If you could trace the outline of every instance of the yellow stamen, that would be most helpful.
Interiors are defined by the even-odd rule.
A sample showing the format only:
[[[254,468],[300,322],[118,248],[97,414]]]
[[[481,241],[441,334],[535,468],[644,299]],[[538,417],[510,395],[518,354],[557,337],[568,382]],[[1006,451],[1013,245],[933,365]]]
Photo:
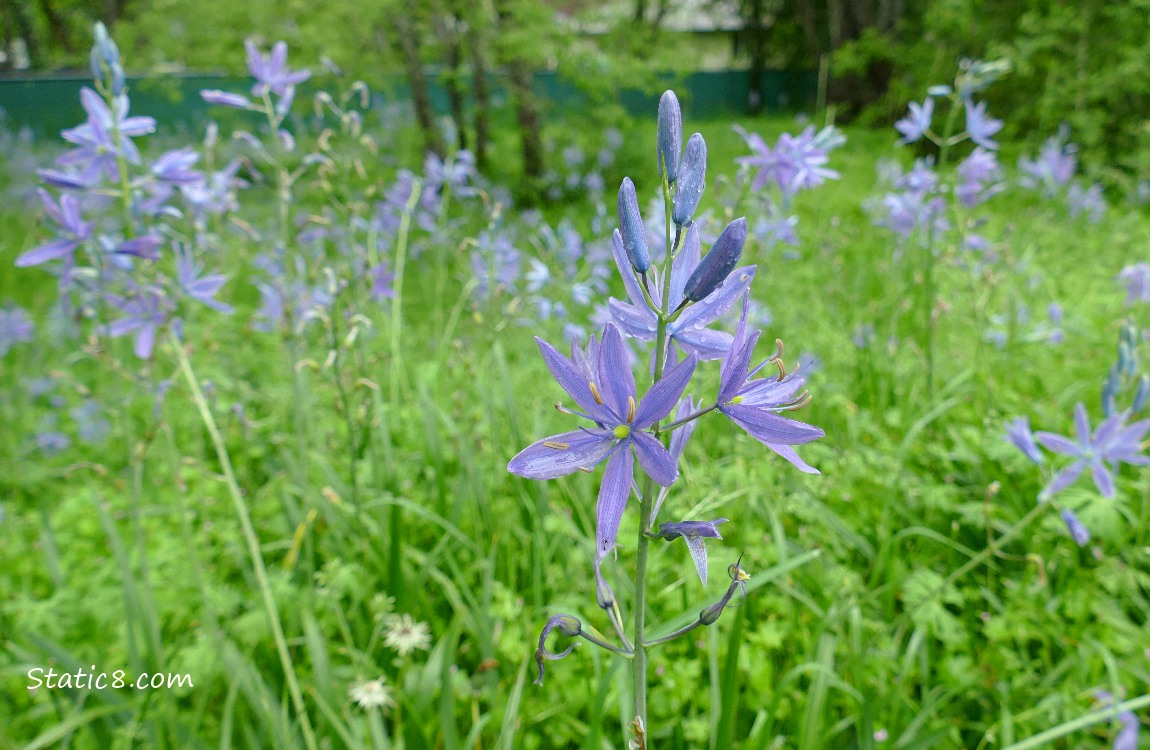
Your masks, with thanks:
[[[628,395],[628,411],[627,422],[633,422],[635,415],[636,407],[634,397]]]
[[[587,467],[585,467],[579,466],[581,467],[577,467],[578,471],[579,471],[587,473],[592,473],[592,469]]]
[[[594,400],[597,405],[601,405],[604,403],[601,396],[599,391],[595,383],[592,380],[588,385]]]
[[[557,450],[566,450],[570,448],[570,445],[567,443],[556,441],[544,441],[543,444],[545,446]]]
[[[782,382],[786,377],[787,373],[785,363],[780,359],[773,360],[778,368],[780,373],[778,378],[778,382]]]

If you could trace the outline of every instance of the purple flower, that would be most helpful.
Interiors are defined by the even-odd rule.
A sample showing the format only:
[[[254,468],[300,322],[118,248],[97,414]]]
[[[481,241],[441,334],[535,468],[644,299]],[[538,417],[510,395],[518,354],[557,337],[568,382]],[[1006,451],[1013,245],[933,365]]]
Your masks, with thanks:
[[[1113,497],[1115,493],[1114,476],[1120,463],[1143,465],[1150,464],[1150,456],[1142,455],[1141,441],[1150,428],[1150,420],[1142,420],[1129,425],[1124,424],[1128,413],[1114,414],[1106,419],[1091,433],[1088,416],[1084,405],[1080,401],[1075,407],[1075,426],[1076,434],[1074,439],[1048,432],[1037,432],[1034,437],[1047,449],[1076,459],[1073,463],[1058,472],[1041,494],[1042,497],[1051,497],[1073,483],[1086,468],[1090,469],[1095,486],[1104,497]]]
[[[723,539],[716,528],[718,524],[726,523],[728,519],[720,518],[713,521],[685,521],[673,523],[662,523],[655,535],[661,537],[668,542],[683,537],[694,563],[702,584],[706,586],[708,578],[708,559],[705,545],[703,540],[708,538]]]
[[[1061,515],[1071,536],[1077,544],[1081,547],[1085,546],[1089,541],[1091,537],[1089,530],[1082,524],[1071,509],[1063,509]]]
[[[1002,129],[1003,121],[992,118],[987,115],[987,105],[985,101],[976,104],[970,99],[965,99],[966,119],[966,131],[971,140],[978,145],[991,150],[998,150],[999,144],[990,137]]]
[[[190,249],[177,246],[177,280],[181,289],[188,297],[224,314],[230,314],[235,309],[230,305],[214,298],[227,280],[226,276],[222,274],[203,275],[203,268],[197,264]]]
[[[761,332],[757,331],[747,335],[747,297],[744,297],[743,312],[735,337],[722,363],[720,387],[716,407],[749,434],[805,473],[820,473],[800,458],[792,446],[808,443],[825,435],[824,431],[816,427],[779,416],[779,412],[797,410],[809,400],[809,393],[800,392],[806,380],[795,373],[785,376],[781,360],[781,350],[750,371],[749,364]],[[757,380],[753,378],[768,364],[776,365],[781,376]]]
[[[152,174],[158,179],[167,183],[181,185],[193,184],[202,181],[204,174],[190,168],[199,160],[200,156],[194,149],[186,147],[176,150],[168,151],[161,155],[153,164],[151,168]]]
[[[24,309],[18,306],[10,305],[0,310],[0,357],[6,356],[12,345],[18,343],[23,343],[33,340],[35,330],[33,322]]]
[[[759,191],[770,181],[774,181],[785,196],[791,196],[803,189],[819,186],[827,179],[838,179],[840,174],[824,166],[828,161],[827,151],[841,143],[832,131],[825,130],[817,135],[813,126],[809,126],[797,136],[783,133],[779,138],[774,149],[769,148],[760,136],[736,126],[735,130],[741,135],[753,152],[752,156],[737,158],[736,162],[757,170],[752,183],[752,190]]]
[[[621,334],[613,324],[605,327],[601,346],[592,338],[585,352],[573,347],[574,360],[568,359],[540,338],[536,339],[545,362],[554,377],[583,412],[571,412],[594,422],[596,426],[548,437],[527,447],[509,462],[507,470],[517,475],[535,479],[549,479],[592,468],[603,461],[607,462],[597,504],[597,555],[603,557],[614,547],[620,521],[634,480],[632,448],[644,471],[661,486],[672,485],[678,474],[677,466],[662,443],[645,430],[663,419],[674,407],[695,370],[697,358],[692,355],[671,369],[636,404],[636,387]]]
[[[55,415],[48,415],[41,423],[35,437],[38,448],[46,455],[51,456],[61,453],[71,445],[71,439],[65,434],[56,429],[57,420]]]
[[[394,298],[395,294],[393,283],[396,277],[394,273],[390,272],[386,261],[384,260],[369,270],[369,276],[372,282],[370,292],[372,299],[377,300]]]
[[[239,94],[216,89],[202,89],[200,94],[204,101],[208,103],[242,109],[247,109],[252,106],[249,99]]]
[[[58,205],[47,191],[39,189],[38,194],[49,216],[57,226],[61,236],[22,254],[15,261],[15,266],[24,267],[39,265],[54,259],[69,258],[80,244],[90,239],[94,223],[82,220],[79,202],[73,195],[63,194]]]
[[[1102,191],[1101,185],[1095,184],[1084,190],[1079,184],[1073,184],[1069,189],[1066,196],[1069,213],[1072,219],[1084,214],[1091,223],[1099,223],[1104,216],[1107,206]]]
[[[282,41],[275,42],[269,55],[261,54],[254,41],[249,39],[245,43],[248,69],[256,81],[251,90],[251,94],[256,97],[261,97],[270,91],[278,96],[294,96],[294,86],[309,79],[311,74],[309,70],[290,71],[287,67],[287,44]]]
[[[1043,457],[1035,442],[1029,423],[1029,419],[1024,416],[1010,421],[1007,425],[1006,438],[1028,458],[1034,463],[1039,465],[1043,464]]]
[[[1060,188],[1068,183],[1075,173],[1077,165],[1075,153],[1077,149],[1071,144],[1064,144],[1063,138],[1056,136],[1048,139],[1044,144],[1037,159],[1021,157],[1018,162],[1019,171],[1023,173],[1019,181],[1022,186],[1032,189],[1040,189],[1047,195],[1052,195]]]
[[[903,136],[898,142],[902,144],[912,143],[920,139],[930,127],[934,110],[934,99],[928,96],[921,105],[916,102],[909,103],[909,115],[905,118],[899,120],[895,123],[895,127]]]
[[[121,157],[133,164],[140,164],[140,154],[131,138],[155,132],[156,122],[152,117],[128,117],[130,103],[126,95],[114,96],[111,109],[105,100],[91,88],[85,87],[81,90],[81,102],[89,117],[84,124],[61,132],[61,137],[79,147],[62,155],[56,162],[65,166],[79,166],[81,170],[81,179],[93,185],[103,173],[110,180],[118,180],[117,158]]]
[[[91,399],[87,399],[80,406],[74,407],[71,411],[71,416],[77,425],[79,438],[83,443],[94,444],[102,443],[110,430],[110,425],[103,415],[103,410],[99,403]]]
[[[161,327],[167,323],[169,316],[168,304],[162,294],[156,290],[140,289],[137,295],[127,298],[109,295],[108,300],[111,306],[125,315],[107,325],[108,336],[120,337],[131,333],[135,333],[134,352],[139,359],[149,359],[153,353],[156,337]]]
[[[957,171],[959,182],[955,188],[956,197],[967,207],[974,207],[1006,188],[1003,184],[997,182],[1001,172],[995,153],[976,146],[974,151],[962,162],[958,165]]]
[[[719,359],[730,345],[731,335],[725,332],[706,328],[723,314],[747,290],[756,272],[756,266],[747,266],[733,270],[728,282],[698,302],[685,309],[679,317],[667,325],[667,342],[674,342],[682,351],[694,353],[702,360]],[[643,340],[655,340],[658,315],[648,307],[624,251],[621,236],[617,232],[612,236],[615,259],[628,294],[630,304],[612,298],[609,303],[613,318],[627,335]],[[701,246],[697,225],[693,224],[688,229],[682,247],[672,263],[669,294],[669,309],[674,310],[685,300],[684,288],[700,264]],[[652,274],[651,298],[657,306],[662,304],[662,291],[658,274]]]
[[[1145,302],[1150,303],[1150,263],[1143,261],[1123,268],[1116,278],[1126,285],[1126,297],[1125,304],[1129,306],[1137,302]]]

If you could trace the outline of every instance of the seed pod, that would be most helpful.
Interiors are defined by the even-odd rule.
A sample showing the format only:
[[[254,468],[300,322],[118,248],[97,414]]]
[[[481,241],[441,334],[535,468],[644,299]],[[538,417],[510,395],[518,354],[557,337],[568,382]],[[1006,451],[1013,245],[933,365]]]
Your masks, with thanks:
[[[645,229],[639,209],[635,187],[630,178],[624,178],[619,190],[618,199],[618,223],[626,254],[633,268],[639,273],[645,273],[650,267],[649,254]]]
[[[684,289],[684,297],[692,302],[699,302],[721,286],[736,266],[741,256],[747,233],[747,226],[745,218],[738,218],[730,223],[723,231],[710,250],[702,260],[688,279]]]
[[[680,106],[674,91],[666,90],[661,97],[658,106],[657,131],[657,155],[659,174],[663,176],[664,165],[666,169],[666,178],[668,183],[675,183],[678,176],[680,164],[680,153],[682,146],[682,127]]]
[[[680,172],[680,177],[676,186],[672,216],[674,223],[681,227],[690,224],[705,187],[705,179],[707,152],[705,142],[701,134],[695,133],[690,138],[684,151]]]

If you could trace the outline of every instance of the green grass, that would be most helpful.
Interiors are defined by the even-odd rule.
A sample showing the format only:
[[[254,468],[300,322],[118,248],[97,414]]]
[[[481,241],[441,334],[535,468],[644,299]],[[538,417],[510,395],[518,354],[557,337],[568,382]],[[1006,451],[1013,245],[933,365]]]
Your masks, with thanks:
[[[1072,543],[1053,507],[1030,516],[1043,479],[1002,437],[1006,419],[1027,414],[1035,428],[1068,433],[1075,401],[1085,401],[1093,416],[1126,310],[1113,276],[1125,265],[1146,258],[1150,219],[1119,205],[1100,226],[1069,220],[1061,206],[1015,190],[990,202],[984,213],[1000,259],[978,275],[954,265],[949,247],[937,267],[933,389],[927,384],[919,259],[896,260],[890,233],[873,226],[861,203],[876,191],[875,160],[894,153],[892,133],[848,130],[849,143],[831,157],[842,178],[800,198],[797,258],[749,246],[760,269],[751,293],[774,313],[764,337],[785,339],[788,364],[809,351],[819,362],[808,382],[816,398],[798,417],[824,428],[828,437],[801,450],[823,476],[802,476],[723,419],[703,420],[688,448],[683,476],[661,519],[728,517],[722,544],[712,546],[712,585],[702,591],[682,544],[652,545],[649,631],[656,634],[686,623],[722,593],[724,568],[741,554],[751,577],[747,600],[710,628],[651,651],[650,729],[653,748],[1001,748],[1058,726],[1072,727],[1053,747],[1105,747],[1118,725],[1072,723],[1097,707],[1094,690],[1134,699],[1150,686],[1146,657],[1150,591],[1150,478],[1126,467],[1116,500],[1100,499],[1085,478],[1059,500],[1077,510],[1095,536],[1086,550]],[[587,644],[549,667],[543,688],[531,685],[538,632],[550,614],[567,611],[604,634],[611,626],[595,605],[592,565],[597,474],[539,483],[507,475],[506,463],[523,445],[572,423],[550,407],[561,394],[540,361],[532,337],[561,338],[555,320],[524,328],[513,300],[472,301],[465,240],[484,224],[473,205],[454,204],[462,225],[444,246],[408,260],[401,299],[375,310],[353,344],[318,323],[293,341],[251,331],[250,243],[227,233],[234,317],[198,310],[186,321],[191,362],[208,395],[253,524],[309,719],[322,747],[460,748],[622,748],[629,715],[629,665]],[[103,355],[44,331],[53,283],[41,271],[12,269],[12,259],[42,236],[24,210],[4,213],[0,297],[34,308],[42,336],[0,358],[0,498],[4,511],[0,552],[0,747],[305,747],[304,738],[221,465],[168,344],[135,382],[116,372],[137,364],[116,344]],[[26,381],[47,373],[69,407],[89,393],[108,406],[114,430],[106,442],[44,457],[33,434],[52,406],[27,394]],[[150,691],[27,690],[29,668],[190,673],[195,687]],[[983,340],[992,315],[1008,315],[1016,300],[1041,313],[1054,300],[1066,310],[1065,341],[1058,346],[1011,337],[1001,349]],[[628,145],[608,186],[630,173],[643,192],[652,187],[653,123],[625,124]],[[745,152],[729,120],[685,123],[707,137],[711,185]],[[429,624],[432,647],[402,657],[384,644],[387,615],[395,611]],[[620,555],[604,564],[621,604],[630,603],[636,519],[625,514]],[[397,704],[387,713],[357,708],[347,696],[352,684],[383,676]],[[274,214],[270,190],[240,194],[245,218],[258,226]],[[592,208],[577,201],[544,208],[548,221],[569,214],[586,234]],[[795,123],[777,118],[739,122],[770,140]],[[173,385],[157,414],[143,385],[171,379]],[[860,350],[851,340],[860,324],[874,325],[875,341]],[[341,372],[324,364],[333,347]],[[318,212],[314,196],[298,209]]]

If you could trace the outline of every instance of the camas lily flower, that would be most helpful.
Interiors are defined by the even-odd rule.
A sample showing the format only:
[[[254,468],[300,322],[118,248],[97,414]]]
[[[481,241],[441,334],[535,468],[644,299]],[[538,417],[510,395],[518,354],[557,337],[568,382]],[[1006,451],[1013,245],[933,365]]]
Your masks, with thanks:
[[[685,352],[692,353],[702,360],[718,360],[727,350],[732,339],[729,333],[706,328],[731,307],[741,294],[745,293],[755,276],[756,266],[746,266],[733,270],[725,283],[700,301],[685,309],[677,319],[667,325],[667,345],[672,342]],[[620,236],[617,231],[612,239],[615,258],[631,304],[612,298],[609,303],[613,318],[627,335],[643,340],[655,340],[657,332],[658,315],[647,306],[643,293],[633,273]],[[669,309],[675,310],[684,301],[684,290],[688,280],[700,264],[701,246],[698,227],[693,223],[688,229],[681,249],[672,264],[669,295]],[[649,274],[652,301],[657,305],[662,305],[662,289],[659,282],[660,274]]]
[[[249,71],[256,80],[251,90],[252,96],[261,97],[268,91],[279,96],[294,96],[294,86],[311,78],[310,70],[291,71],[287,66],[287,44],[282,41],[275,42],[269,55],[262,55],[254,41],[249,39],[245,43]]]
[[[141,160],[140,154],[132,139],[155,132],[156,122],[154,118],[143,116],[128,116],[130,102],[125,94],[113,98],[111,109],[105,100],[91,88],[85,87],[81,89],[81,102],[89,117],[84,124],[61,132],[61,136],[78,147],[61,156],[57,161],[59,165],[80,167],[82,179],[90,184],[98,180],[101,173],[114,182],[119,176],[117,159],[120,155],[131,164],[139,164]]]
[[[744,296],[743,311],[735,337],[721,365],[721,384],[715,407],[755,438],[805,473],[820,473],[801,459],[792,446],[808,443],[825,435],[824,431],[816,427],[780,416],[779,412],[796,410],[809,402],[809,393],[800,391],[806,381],[796,373],[786,374],[781,361],[781,342],[775,355],[748,372],[750,360],[761,332],[756,331],[748,335],[747,324],[748,298]],[[777,365],[779,378],[752,379],[768,364]]]
[[[1080,401],[1075,407],[1075,439],[1049,432],[1037,432],[1034,436],[1038,442],[1051,451],[1076,458],[1074,462],[1057,473],[1039,497],[1049,498],[1073,483],[1089,467],[1096,488],[1105,498],[1115,496],[1114,475],[1119,464],[1144,465],[1150,464],[1150,456],[1143,455],[1141,442],[1150,428],[1150,420],[1141,420],[1129,425],[1125,424],[1129,414],[1124,412],[1109,416],[1091,433],[1088,414],[1085,407]]]
[[[81,217],[79,200],[69,194],[62,195],[58,205],[47,191],[39,189],[38,194],[46,212],[59,229],[59,236],[20,255],[15,262],[16,267],[25,267],[39,265],[54,259],[69,258],[81,244],[91,239],[94,222],[86,221]]]
[[[596,515],[597,556],[602,557],[614,547],[620,521],[634,482],[633,448],[644,471],[661,486],[669,486],[679,474],[675,462],[661,442],[645,430],[662,420],[675,406],[695,370],[697,359],[694,354],[673,367],[636,404],[636,386],[620,331],[612,324],[606,324],[601,345],[591,339],[585,352],[576,351],[573,362],[540,338],[536,339],[544,360],[552,374],[583,412],[559,410],[583,417],[595,423],[594,427],[550,436],[527,447],[508,463],[510,473],[533,479],[551,479],[581,470],[589,471],[601,462],[607,463],[599,493]]]

